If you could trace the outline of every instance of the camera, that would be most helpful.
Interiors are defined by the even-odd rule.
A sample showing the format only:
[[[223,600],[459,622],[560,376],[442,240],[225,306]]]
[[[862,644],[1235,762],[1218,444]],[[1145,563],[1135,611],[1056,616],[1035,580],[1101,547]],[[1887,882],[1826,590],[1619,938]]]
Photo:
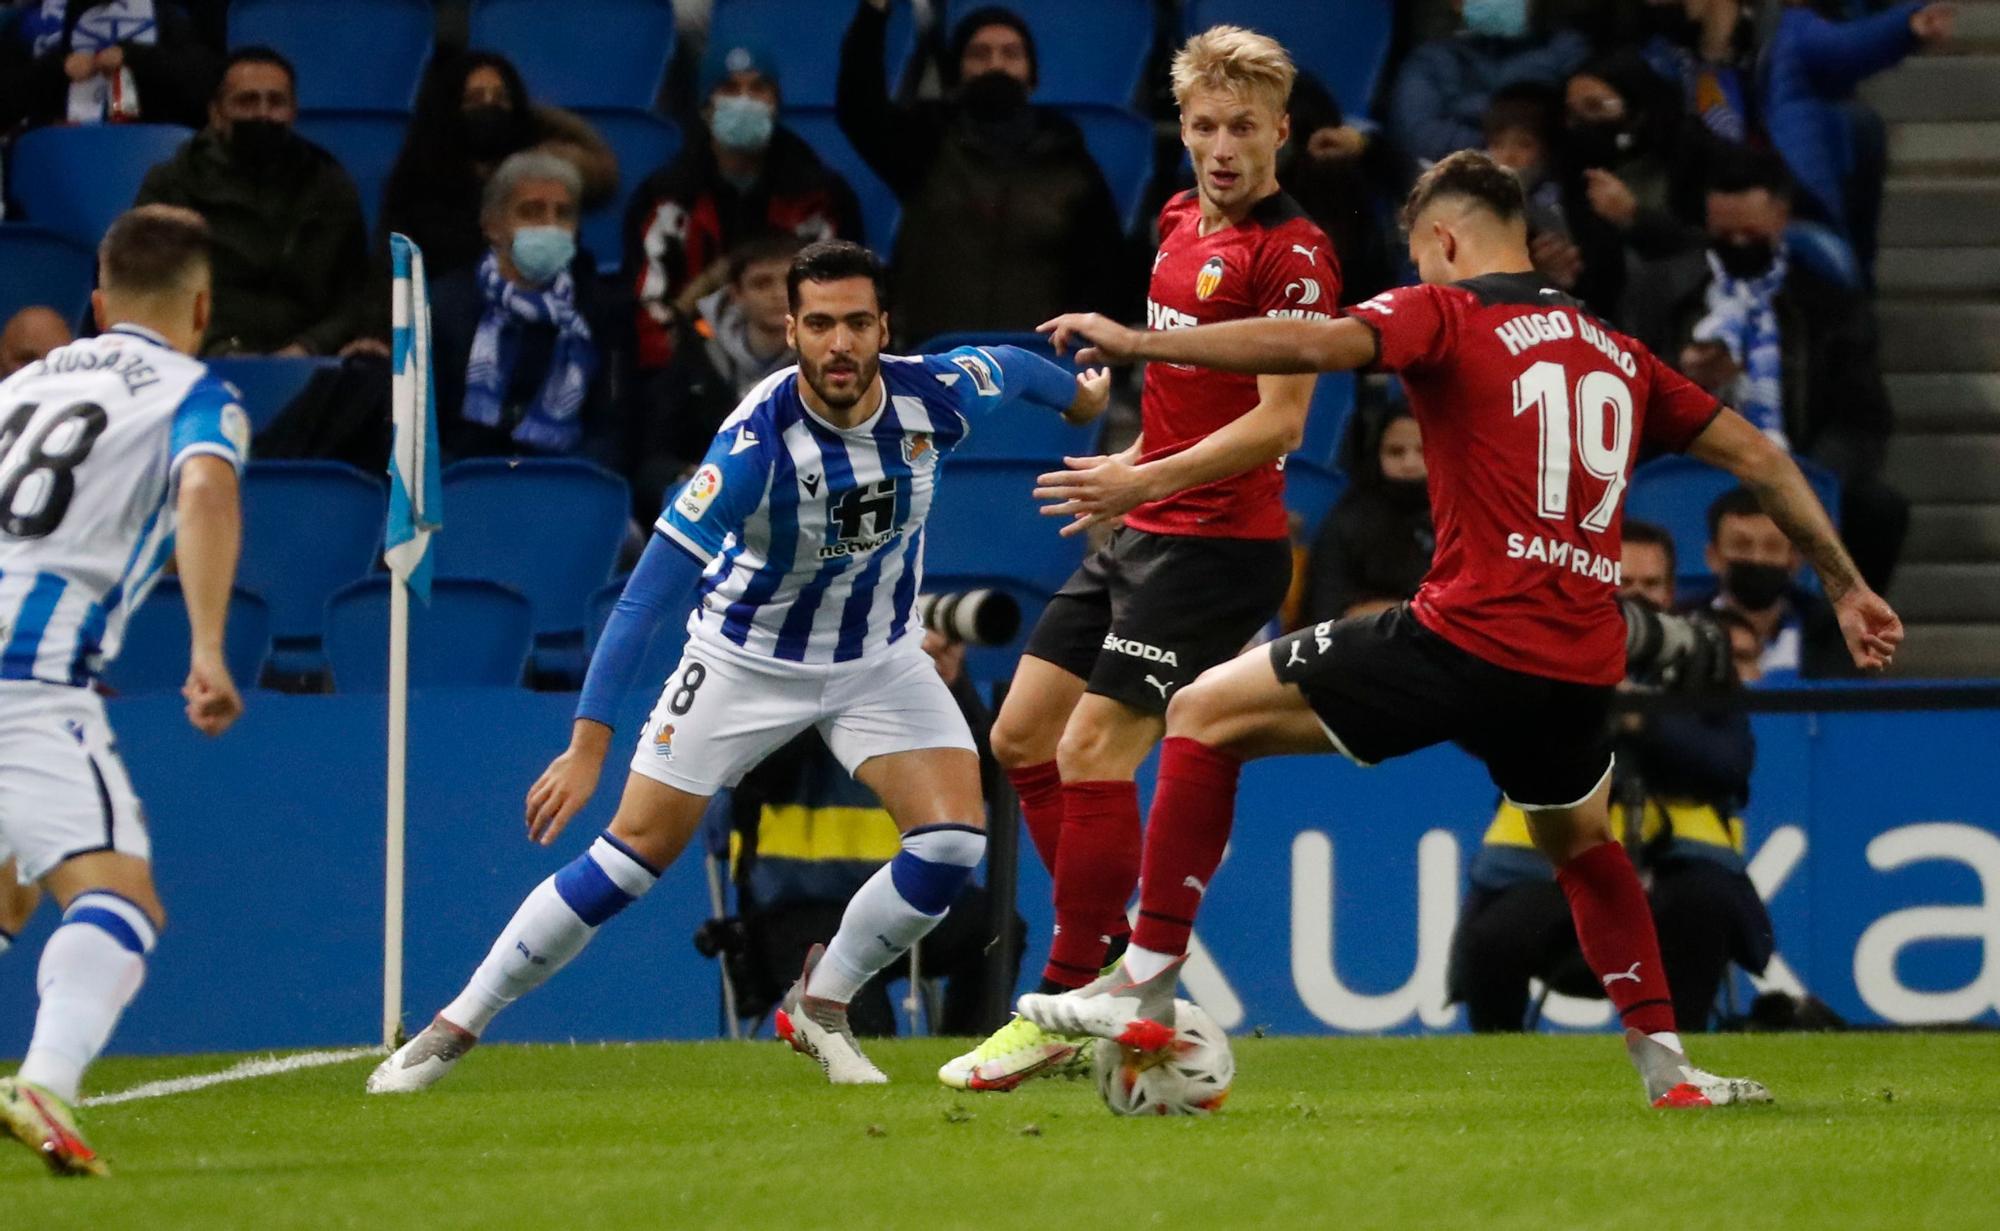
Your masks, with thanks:
[[[1728,630],[1707,612],[1662,613],[1648,604],[1628,598],[1619,599],[1626,623],[1628,676],[1635,683],[1664,692],[1705,693],[1732,689],[1736,683]]]
[[[1021,624],[1021,610],[1017,601],[1005,592],[991,589],[975,589],[961,592],[920,595],[916,601],[917,614],[925,628],[954,640],[978,646],[999,646],[1009,643],[1018,632]]]

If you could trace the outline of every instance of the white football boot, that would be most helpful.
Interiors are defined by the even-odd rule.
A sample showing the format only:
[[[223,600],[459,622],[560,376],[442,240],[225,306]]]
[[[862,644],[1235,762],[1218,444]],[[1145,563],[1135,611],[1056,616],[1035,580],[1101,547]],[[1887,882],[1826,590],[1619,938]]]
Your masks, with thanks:
[[[477,1044],[478,1037],[438,1016],[433,1022],[378,1065],[367,1080],[366,1091],[371,1094],[415,1093],[427,1090],[449,1073],[459,1060]]]
[[[886,1084],[889,1079],[862,1052],[848,1024],[847,1004],[805,994],[809,978],[825,951],[825,945],[815,945],[809,950],[802,974],[786,993],[774,1017],[777,1035],[796,1051],[817,1061],[831,1084]]]
[[[938,1072],[938,1080],[948,1088],[978,1092],[1008,1092],[1030,1079],[1047,1076],[1078,1076],[1089,1072],[1089,1050],[1083,1045],[1091,1040],[1051,1033],[1018,1014],[972,1050],[947,1062]]]
[[[1654,1108],[1690,1108],[1774,1102],[1772,1094],[1762,1083],[1750,1079],[1720,1077],[1691,1066],[1686,1056],[1660,1043],[1641,1031],[1629,1028],[1624,1032],[1627,1051],[1644,1080],[1648,1100]]]
[[[1109,1039],[1142,1052],[1160,1052],[1172,1045],[1175,1035],[1175,993],[1184,955],[1147,981],[1131,983],[1122,961],[1105,975],[1082,988],[1059,995],[1032,993],[1021,996],[1016,1004],[1021,1015],[1047,1031]]]

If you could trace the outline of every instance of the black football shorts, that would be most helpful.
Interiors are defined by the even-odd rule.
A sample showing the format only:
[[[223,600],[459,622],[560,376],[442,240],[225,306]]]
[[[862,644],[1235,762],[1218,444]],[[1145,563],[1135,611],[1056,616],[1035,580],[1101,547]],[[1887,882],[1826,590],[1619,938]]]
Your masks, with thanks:
[[[1025,651],[1087,681],[1087,691],[1115,699],[1143,713],[1163,714],[1173,693],[1208,668],[1235,657],[1277,612],[1291,581],[1291,551],[1288,541],[1168,536],[1121,528],[1058,590],[1035,627]]]
[[[1480,760],[1508,800],[1528,810],[1570,807],[1587,799],[1608,775],[1612,760],[1609,717],[1614,688],[1561,681],[1500,667],[1457,647],[1421,624],[1406,604],[1375,615],[1317,624],[1271,642],[1268,653],[1280,681],[1300,688],[1338,750],[1361,764],[1371,765],[1442,742],[1454,742]]]

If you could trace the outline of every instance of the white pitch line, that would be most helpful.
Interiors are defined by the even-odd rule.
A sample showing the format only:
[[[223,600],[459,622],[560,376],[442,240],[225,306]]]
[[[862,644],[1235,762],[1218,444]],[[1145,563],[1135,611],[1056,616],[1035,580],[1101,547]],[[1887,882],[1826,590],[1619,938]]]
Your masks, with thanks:
[[[368,1056],[381,1055],[381,1049],[372,1046],[339,1050],[307,1052],[283,1057],[271,1056],[243,1061],[227,1069],[210,1073],[150,1082],[124,1090],[96,1096],[85,1100],[84,1106],[96,1107],[186,1093],[218,1085],[342,1063]]]

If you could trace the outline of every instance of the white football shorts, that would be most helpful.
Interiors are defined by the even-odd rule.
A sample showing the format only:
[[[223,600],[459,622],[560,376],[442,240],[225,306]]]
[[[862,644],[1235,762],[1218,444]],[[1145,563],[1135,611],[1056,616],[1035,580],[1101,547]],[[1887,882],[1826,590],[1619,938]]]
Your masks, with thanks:
[[[16,856],[18,880],[33,884],[71,856],[108,850],[150,859],[150,841],[139,802],[115,745],[101,698],[89,689],[31,681],[8,681],[0,685],[0,846]]]
[[[817,727],[835,757],[851,774],[872,757],[930,748],[976,749],[963,715],[917,635],[908,635],[880,651],[846,663],[820,664],[789,662],[753,654],[697,636],[690,638],[642,732],[631,765],[633,771],[688,793],[706,797],[738,783],[746,774],[808,727]]]

